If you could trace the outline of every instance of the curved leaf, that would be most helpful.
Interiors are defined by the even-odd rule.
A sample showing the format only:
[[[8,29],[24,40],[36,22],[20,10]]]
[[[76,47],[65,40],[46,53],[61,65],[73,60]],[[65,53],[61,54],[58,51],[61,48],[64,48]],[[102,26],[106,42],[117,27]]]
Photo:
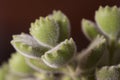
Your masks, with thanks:
[[[76,47],[74,42],[72,38],[69,40],[66,39],[66,40],[62,42],[54,48],[45,53],[42,57],[42,60],[49,66],[55,68],[57,68],[67,63],[73,58],[74,54],[76,51]]]
[[[29,66],[35,70],[41,72],[58,72],[59,69],[55,69],[50,67],[44,63],[41,59],[30,59],[26,58],[26,61]]]
[[[14,35],[13,37],[13,41],[12,39],[11,43],[16,50],[21,54],[29,58],[36,58],[34,59],[39,58],[42,56],[40,55],[42,55],[48,50],[50,49],[48,48],[38,44],[30,35],[22,33],[21,35]]]
[[[96,38],[99,33],[98,32],[96,28],[96,25],[91,21],[84,19],[82,21],[82,30],[86,37],[90,40],[92,40]]]
[[[14,53],[16,54],[13,54],[10,60],[9,59],[10,70],[14,73],[16,74],[25,76],[33,73],[34,70],[27,65],[25,61],[25,57],[18,53]]]
[[[41,18],[37,20],[33,23],[31,23],[30,34],[41,44],[47,47],[51,47],[50,48],[56,45],[59,37],[59,28],[55,21],[54,20],[47,17],[46,18],[40,17]]]
[[[111,67],[104,66],[106,67],[101,68],[103,69],[97,70],[96,76],[97,80],[119,80],[120,79],[120,75],[119,68],[115,66],[109,66]]]
[[[100,7],[98,11],[96,11],[95,15],[95,19],[97,23],[100,30],[110,38],[112,39],[116,39],[116,37],[120,34],[118,34],[120,31],[119,27],[120,29],[120,9],[118,7],[114,6],[112,7],[106,6],[105,8],[101,7]]]
[[[81,71],[81,73],[86,73],[92,70],[94,70],[94,69],[97,65],[98,62],[103,55],[103,52],[105,48],[105,39],[102,37],[97,37],[88,47],[88,48],[82,51],[77,57],[78,63],[79,61],[79,67]]]
[[[60,11],[53,11],[53,14],[52,14],[47,17],[53,18],[57,23],[59,27],[59,33],[60,31],[59,36],[59,41],[58,42],[64,41],[66,39],[70,37],[70,24],[69,20],[65,14],[64,14]]]

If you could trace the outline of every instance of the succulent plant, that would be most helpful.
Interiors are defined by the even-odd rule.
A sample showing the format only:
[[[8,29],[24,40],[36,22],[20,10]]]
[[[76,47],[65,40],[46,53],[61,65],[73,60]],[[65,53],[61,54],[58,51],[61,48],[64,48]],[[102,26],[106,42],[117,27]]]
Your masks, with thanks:
[[[24,33],[13,35],[13,38],[11,42],[12,46],[16,49],[16,52],[12,54],[11,58],[9,59],[8,63],[3,64],[0,69],[0,80],[119,80],[120,78],[120,59],[119,61],[120,55],[120,39],[119,41],[120,34],[119,36],[120,30],[120,9],[116,6],[111,7],[107,6],[103,7],[99,6],[101,7],[95,12],[95,22],[86,19],[82,19],[81,24],[82,31],[91,43],[89,44],[87,48],[83,49],[81,52],[77,52],[75,41],[70,36],[71,29],[69,20],[65,14],[64,14],[60,11],[53,11],[53,14],[51,14],[45,17],[41,17],[34,22],[32,22],[29,31],[30,34]]]
[[[118,65],[120,63],[119,59],[120,57],[119,53],[120,53],[118,49],[120,49],[119,46],[119,41],[120,19],[120,8],[119,8],[116,6],[111,6],[113,7],[106,6],[104,7],[100,6],[98,10],[95,13],[95,23],[85,19],[82,20],[82,28],[83,32],[92,43],[91,42],[91,46],[95,41],[95,40],[98,35],[103,38],[104,41],[100,45],[101,40],[97,40],[96,46],[100,46],[98,47],[92,47],[94,52],[94,48],[96,50],[98,50],[98,52],[96,52],[95,58],[97,58],[96,60],[92,61],[90,60],[94,59],[94,55],[91,55],[91,59],[90,57],[89,62],[86,62],[85,66],[89,65],[90,66],[94,62],[98,62],[96,64],[94,63],[92,67],[90,68],[94,69],[92,75],[95,77],[92,79],[93,77],[90,76],[90,78],[88,74],[91,74],[91,69],[89,70],[88,71],[87,75],[85,73],[85,78],[83,79],[90,80],[115,80],[119,80],[119,69],[120,69]],[[99,53],[103,56],[100,57],[99,55],[99,60],[97,57]],[[87,54],[85,49],[83,55]],[[88,50],[90,47],[89,45]],[[94,54],[94,53],[95,52],[91,53]],[[85,58],[84,58],[85,60],[87,59]],[[89,79],[87,78],[88,77],[89,77]],[[89,52],[88,54],[90,54]],[[86,55],[85,57],[87,57]],[[95,67],[93,66],[95,65]],[[89,69],[88,67],[87,69]]]

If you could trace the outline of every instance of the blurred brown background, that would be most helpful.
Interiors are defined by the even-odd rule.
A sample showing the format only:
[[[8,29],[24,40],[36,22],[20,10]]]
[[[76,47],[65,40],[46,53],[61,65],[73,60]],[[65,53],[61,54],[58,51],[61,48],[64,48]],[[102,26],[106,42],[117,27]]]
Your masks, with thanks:
[[[45,16],[52,12],[54,10],[60,10],[66,14],[70,20],[71,21],[72,31],[72,36],[76,42],[76,43],[78,47],[78,51],[79,51],[84,48],[85,48],[88,43],[89,43],[85,37],[82,33],[80,27],[80,22],[83,17],[89,19],[94,20],[94,13],[97,8],[98,10],[99,5],[105,6],[106,5],[111,5],[109,6],[115,5],[120,6],[120,1],[118,0],[82,0],[0,0],[0,52],[0,63],[10,57],[10,53],[14,52],[15,51],[11,45],[10,44],[10,40],[12,39],[12,35],[14,34],[18,34],[22,32],[27,32],[28,34],[28,28],[30,27],[30,23],[34,21],[37,18],[39,18],[39,16]]]

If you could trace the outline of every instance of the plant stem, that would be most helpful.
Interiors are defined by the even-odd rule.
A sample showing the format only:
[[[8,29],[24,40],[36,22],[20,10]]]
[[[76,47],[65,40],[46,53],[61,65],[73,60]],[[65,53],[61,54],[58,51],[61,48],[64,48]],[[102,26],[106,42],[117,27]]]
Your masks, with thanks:
[[[109,65],[110,67],[113,63],[113,59],[115,47],[115,41],[111,41],[109,45],[108,44],[109,56]]]

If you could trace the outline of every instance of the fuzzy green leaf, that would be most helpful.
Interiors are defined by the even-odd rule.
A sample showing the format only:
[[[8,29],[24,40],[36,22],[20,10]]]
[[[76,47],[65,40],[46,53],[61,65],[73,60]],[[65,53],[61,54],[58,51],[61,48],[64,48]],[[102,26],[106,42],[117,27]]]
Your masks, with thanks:
[[[97,80],[120,80],[120,72],[118,67],[114,66],[108,67],[107,66],[105,67],[101,68],[103,69],[97,70],[96,76]]]
[[[54,48],[45,53],[42,57],[42,60],[49,66],[55,68],[57,68],[67,63],[73,58],[74,54],[76,51],[76,47],[74,42],[72,38],[69,40],[66,39],[66,40],[62,42]]]
[[[97,23],[100,30],[110,38],[112,39],[116,39],[116,36],[117,38],[119,31],[120,33],[120,9],[118,7],[114,6],[112,7],[106,6],[105,8],[101,7],[100,7],[98,11],[96,11],[95,15],[95,19]]]
[[[26,59],[28,65],[35,70],[41,72],[58,72],[59,69],[55,69],[50,67],[44,63],[41,59]]]
[[[0,80],[5,80],[6,76],[7,75],[9,70],[8,65],[9,64],[5,63],[0,67]]]
[[[60,11],[53,11],[53,14],[51,15],[49,15],[49,17],[54,19],[57,23],[59,27],[59,33],[60,31],[59,36],[59,42],[63,41],[68,38],[70,37],[70,24],[69,20],[65,14],[64,14]]]
[[[82,21],[82,30],[86,37],[90,40],[92,40],[96,38],[99,33],[98,32],[96,28],[96,25],[91,21],[84,19]]]
[[[27,65],[25,61],[25,57],[18,53],[14,53],[9,61],[10,69],[12,72],[16,74],[25,76],[26,75],[32,74],[34,70]]]
[[[90,45],[89,47],[88,45],[88,48],[82,51],[77,57],[78,61],[79,61],[79,65],[81,72],[81,73],[85,73],[91,71],[92,69],[93,71],[96,66],[101,57],[102,57],[104,49],[105,49],[105,39],[102,37],[97,37]]]
[[[11,43],[16,50],[23,55],[29,58],[40,58],[41,56],[42,55],[48,50],[50,49],[41,45],[39,45],[39,43],[33,39],[30,35],[22,33],[21,35],[14,35],[13,37],[13,41],[12,39]]]
[[[35,39],[41,44],[45,46],[50,47],[50,48],[56,45],[59,37],[59,28],[55,21],[52,19],[48,17],[45,18],[41,17],[39,18],[41,19],[37,19],[34,23],[31,23],[30,33],[34,38]]]

